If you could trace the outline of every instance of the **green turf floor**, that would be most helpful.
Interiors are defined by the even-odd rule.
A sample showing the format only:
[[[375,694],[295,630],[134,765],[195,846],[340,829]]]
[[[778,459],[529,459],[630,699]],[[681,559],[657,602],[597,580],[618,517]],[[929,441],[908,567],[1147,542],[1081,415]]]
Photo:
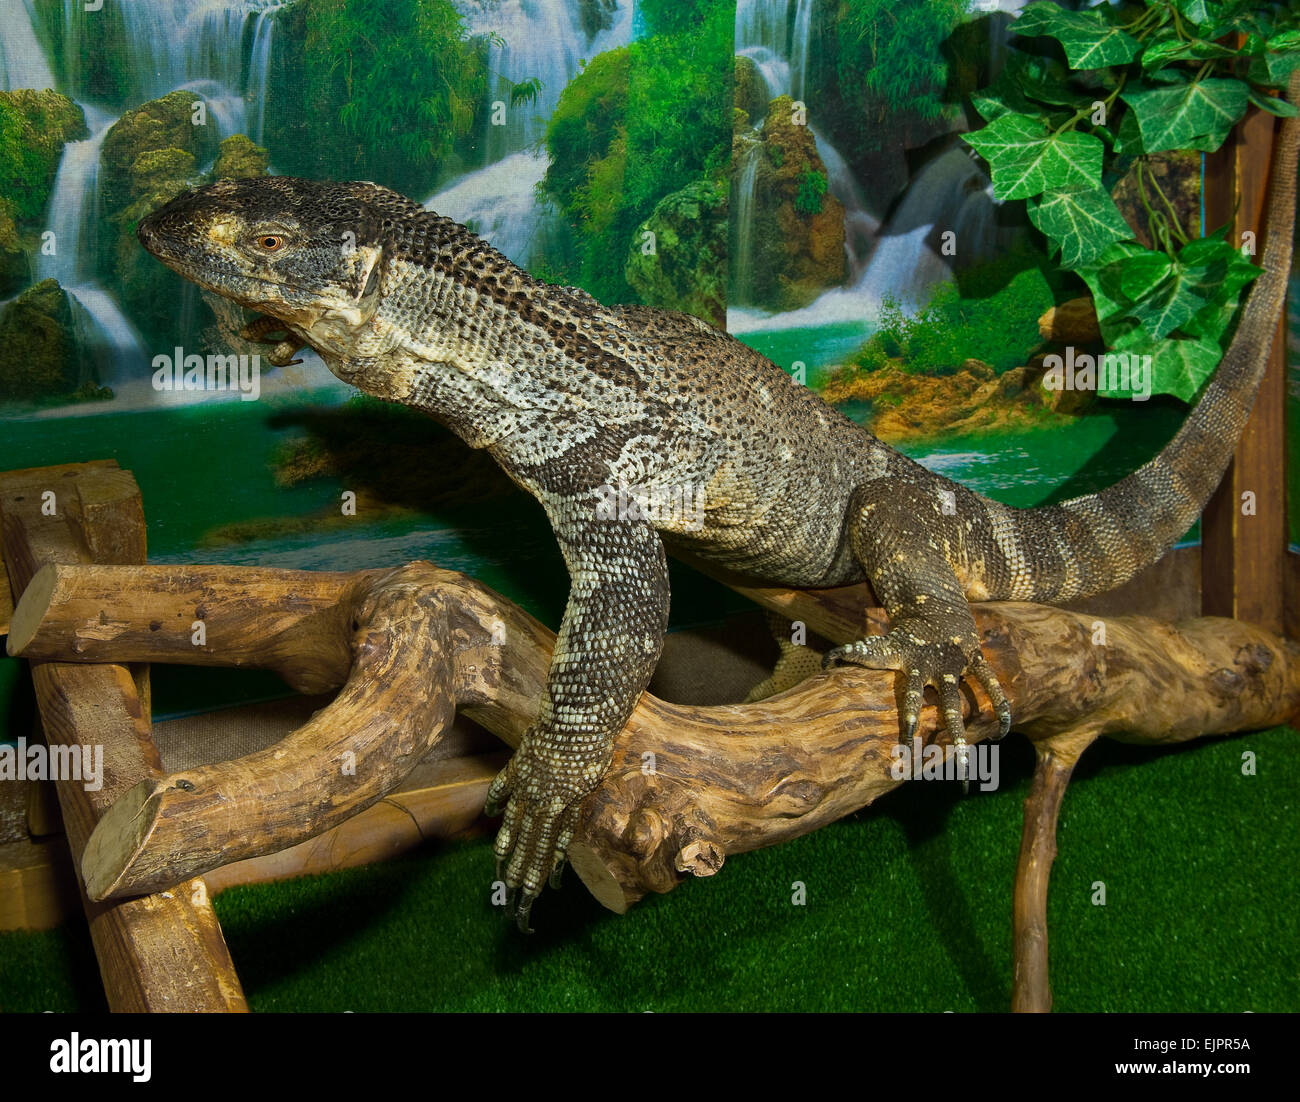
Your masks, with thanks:
[[[619,917],[601,910],[568,872],[562,893],[547,893],[534,909],[535,936],[521,939],[488,901],[492,867],[489,839],[439,847],[371,868],[225,892],[215,903],[251,1006],[259,1011],[500,1010],[749,1010],[1002,1011],[1009,1006],[1011,889],[1033,753],[1025,740],[1012,735],[1003,749],[1001,790],[963,797],[955,785],[915,781],[863,812],[784,846],[732,858],[712,881],[688,883]],[[1162,750],[1103,743],[1087,751],[1064,803],[1048,914],[1055,1007],[1063,1011],[1300,1011],[1300,854],[1300,735],[1282,728]],[[85,933],[71,926],[54,932],[0,935],[0,1006],[7,1010],[94,1009],[103,1006]],[[806,904],[792,904],[795,881],[806,886]],[[1254,753],[1255,776],[1242,775],[1245,752]],[[1093,901],[1104,884],[1105,905]]]

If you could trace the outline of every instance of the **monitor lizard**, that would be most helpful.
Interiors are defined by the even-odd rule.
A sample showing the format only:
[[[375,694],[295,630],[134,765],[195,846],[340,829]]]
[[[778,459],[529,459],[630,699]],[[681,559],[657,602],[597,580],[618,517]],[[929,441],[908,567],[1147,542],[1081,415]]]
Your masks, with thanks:
[[[549,875],[555,882],[587,796],[602,779],[615,741],[656,667],[668,621],[669,591],[665,545],[766,584],[794,587],[838,586],[867,580],[889,615],[890,631],[833,649],[826,659],[901,673],[903,737],[911,741],[928,686],[935,688],[946,732],[961,753],[966,748],[959,683],[968,674],[985,689],[1003,735],[1011,728],[1010,707],[983,655],[968,600],[1065,601],[1114,588],[1163,555],[1198,517],[1233,455],[1266,364],[1288,277],[1295,208],[1297,121],[1290,119],[1279,137],[1262,266],[1223,361],[1173,440],[1150,462],[1104,491],[1029,510],[1004,506],[934,473],[882,443],[756,351],[692,316],[638,306],[604,306],[582,290],[546,284],[522,270],[468,229],[378,184],[271,177],[220,181],[180,195],[138,223],[139,241],[159,260],[203,288],[265,315],[245,335],[277,345],[268,358],[284,364],[300,346],[312,347],[336,376],[367,393],[430,413],[475,449],[484,449],[545,508],[572,580],[539,715],[488,792],[489,813],[505,812],[494,848],[520,929]]]

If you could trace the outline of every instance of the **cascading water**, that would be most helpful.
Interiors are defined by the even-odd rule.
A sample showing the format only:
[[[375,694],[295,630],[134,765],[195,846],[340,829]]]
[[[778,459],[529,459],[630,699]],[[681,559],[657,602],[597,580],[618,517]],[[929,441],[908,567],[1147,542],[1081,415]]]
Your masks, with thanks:
[[[41,90],[56,87],[55,77],[34,30],[35,15],[31,0],[10,0],[11,4],[21,5],[22,12],[8,12],[0,22],[0,90],[8,90],[30,88]]]
[[[804,100],[807,84],[815,0],[737,0],[735,52],[753,59],[767,83],[771,97],[787,92],[796,100]]]
[[[138,334],[112,298],[94,279],[100,150],[115,117],[88,105],[85,110],[91,138],[67,144],[58,170],[50,202],[49,238],[37,262],[37,279],[56,278],[71,299],[84,383],[88,378],[92,364],[101,383],[120,378],[135,378],[143,371],[145,359]]]
[[[729,310],[729,328],[742,332],[776,331],[872,321],[885,295],[913,308],[924,302],[933,286],[953,275],[950,260],[937,250],[936,227],[955,230],[962,261],[989,254],[999,244],[996,209],[987,178],[972,158],[956,147],[931,160],[916,176],[884,226],[867,211],[863,189],[831,142],[815,126],[811,127],[828,176],[829,189],[844,205],[849,277],[843,286],[831,289],[803,309],[772,315],[737,307]],[[807,91],[809,44],[815,23],[815,0],[737,0],[736,52],[752,58],[773,97],[787,91],[797,99]],[[743,193],[754,182],[739,171],[735,177],[732,214],[738,221],[734,233],[742,257],[754,228],[742,219],[751,218],[755,206]],[[1011,13],[1023,6],[1024,0],[989,0],[989,8]],[[746,283],[732,281],[736,302],[744,304]]]
[[[63,22],[67,75],[73,95],[85,93],[81,53],[90,19],[120,19],[125,63],[124,71],[131,84],[125,95],[132,105],[184,88],[203,96],[224,135],[246,131],[247,99],[260,91],[264,94],[270,59],[270,24],[284,0],[118,0],[98,12],[84,12],[84,0],[64,0]],[[263,50],[256,49],[259,32],[266,41]],[[251,50],[251,64],[245,68],[245,53]]]
[[[218,138],[241,132],[261,142],[276,15],[283,7],[283,0],[115,0],[96,11],[85,11],[85,0],[64,0],[62,12],[64,90],[75,96],[85,96],[83,58],[94,19],[120,19],[123,69],[131,85],[113,111],[83,102],[91,137],[65,146],[48,207],[47,230],[52,234],[36,261],[37,279],[56,278],[68,293],[73,311],[85,382],[94,368],[100,381],[137,382],[149,375],[139,335],[108,290],[95,281],[97,228],[100,219],[99,172],[101,147],[118,111],[183,87],[203,96]],[[5,87],[59,87],[49,64],[39,46],[32,0],[9,0],[23,5],[25,18],[6,17],[0,24],[0,72]]]
[[[953,277],[953,269],[935,238],[939,226],[954,233],[953,241],[964,257],[988,257],[999,242],[997,207],[989,179],[963,147],[953,147],[929,162],[914,178],[904,197],[886,225],[860,288],[871,301],[879,302],[888,295],[911,309],[921,305],[932,287]]]
[[[256,15],[246,88],[246,97],[250,102],[251,113],[248,120],[248,136],[256,143],[261,144],[264,139],[265,109],[267,100],[274,31],[276,22],[275,15],[281,10],[282,4],[277,3],[260,11]]]
[[[536,258],[552,253],[564,236],[558,213],[544,200],[538,200],[537,187],[549,165],[548,155],[537,147],[565,86],[578,74],[582,61],[630,42],[632,30],[634,0],[619,0],[608,13],[610,25],[589,36],[583,28],[578,0],[457,0],[470,34],[493,35],[487,67],[495,83],[489,99],[504,105],[504,125],[494,125],[490,112],[483,144],[483,166],[444,185],[424,203],[425,207],[472,227],[516,263],[526,266]],[[510,106],[510,87],[532,78],[541,82],[536,101]]]
[[[753,61],[765,84],[767,100],[786,93],[799,102],[806,96],[816,0],[738,0],[736,14],[735,53]],[[827,175],[828,189],[845,209],[845,246],[851,282],[856,282],[865,268],[879,223],[867,210],[863,192],[842,155],[814,125],[812,132]],[[735,177],[731,206],[738,263],[731,268],[731,296],[738,305],[750,302],[754,224],[756,209],[757,162],[762,118],[750,119],[756,152],[743,163]],[[745,311],[732,313],[736,321],[748,316]]]

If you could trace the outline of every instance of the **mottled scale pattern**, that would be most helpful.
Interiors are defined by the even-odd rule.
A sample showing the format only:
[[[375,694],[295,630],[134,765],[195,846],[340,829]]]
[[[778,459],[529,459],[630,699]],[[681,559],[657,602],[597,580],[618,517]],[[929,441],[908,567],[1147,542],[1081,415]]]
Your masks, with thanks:
[[[577,828],[579,807],[606,769],[614,740],[649,681],[662,646],[670,606],[664,544],[771,585],[818,587],[869,580],[890,616],[890,632],[835,649],[827,658],[900,671],[904,680],[904,735],[914,731],[927,686],[935,690],[951,742],[965,746],[959,683],[968,675],[983,685],[1005,732],[1011,721],[1005,697],[983,658],[968,599],[1065,600],[1118,585],[1166,551],[1194,520],[1222,473],[1249,412],[1271,339],[1287,272],[1294,210],[1297,122],[1289,120],[1277,158],[1264,265],[1224,364],[1172,444],[1145,467],[1103,492],[1040,509],[1017,510],[986,499],[891,450],[750,348],[693,317],[637,306],[603,306],[583,291],[540,283],[465,228],[371,183],[328,184],[283,177],[220,183],[183,196],[140,223],[140,239],[158,258],[200,285],[276,319],[341,377],[371,393],[424,410],[495,460],[544,506],[569,569],[571,587],[539,716],[491,789],[489,805],[505,814],[495,848],[521,924]],[[687,500],[697,507],[676,512],[610,509],[610,492],[623,486],[636,501]],[[284,246],[258,251],[269,233]]]

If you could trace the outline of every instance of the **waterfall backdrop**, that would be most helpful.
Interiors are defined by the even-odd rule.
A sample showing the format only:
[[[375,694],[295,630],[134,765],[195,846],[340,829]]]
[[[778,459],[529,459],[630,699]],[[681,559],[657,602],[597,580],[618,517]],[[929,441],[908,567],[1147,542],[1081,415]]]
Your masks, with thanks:
[[[378,181],[470,226],[538,278],[584,288],[604,302],[635,302],[692,313],[733,333],[903,450],[997,498],[1024,505],[1105,484],[1144,460],[1167,438],[1183,407],[1049,402],[1025,383],[1042,348],[1036,319],[1070,295],[1017,204],[994,199],[984,165],[959,136],[979,124],[968,98],[1029,44],[1012,33],[1018,0],[363,0],[8,0],[0,34],[0,428],[10,468],[114,455],[144,484],[153,558],[345,568],[428,556],[478,575],[543,616],[559,615],[565,575],[541,516],[488,462],[427,421],[355,394],[310,353],[294,368],[261,367],[258,392],[161,386],[159,368],[179,357],[264,351],[237,338],[240,318],[146,256],[133,235],[139,219],[183,189],[222,177],[279,174]],[[689,573],[675,587],[674,623],[708,621],[736,603]],[[358,514],[340,515],[339,495],[358,493]]]

